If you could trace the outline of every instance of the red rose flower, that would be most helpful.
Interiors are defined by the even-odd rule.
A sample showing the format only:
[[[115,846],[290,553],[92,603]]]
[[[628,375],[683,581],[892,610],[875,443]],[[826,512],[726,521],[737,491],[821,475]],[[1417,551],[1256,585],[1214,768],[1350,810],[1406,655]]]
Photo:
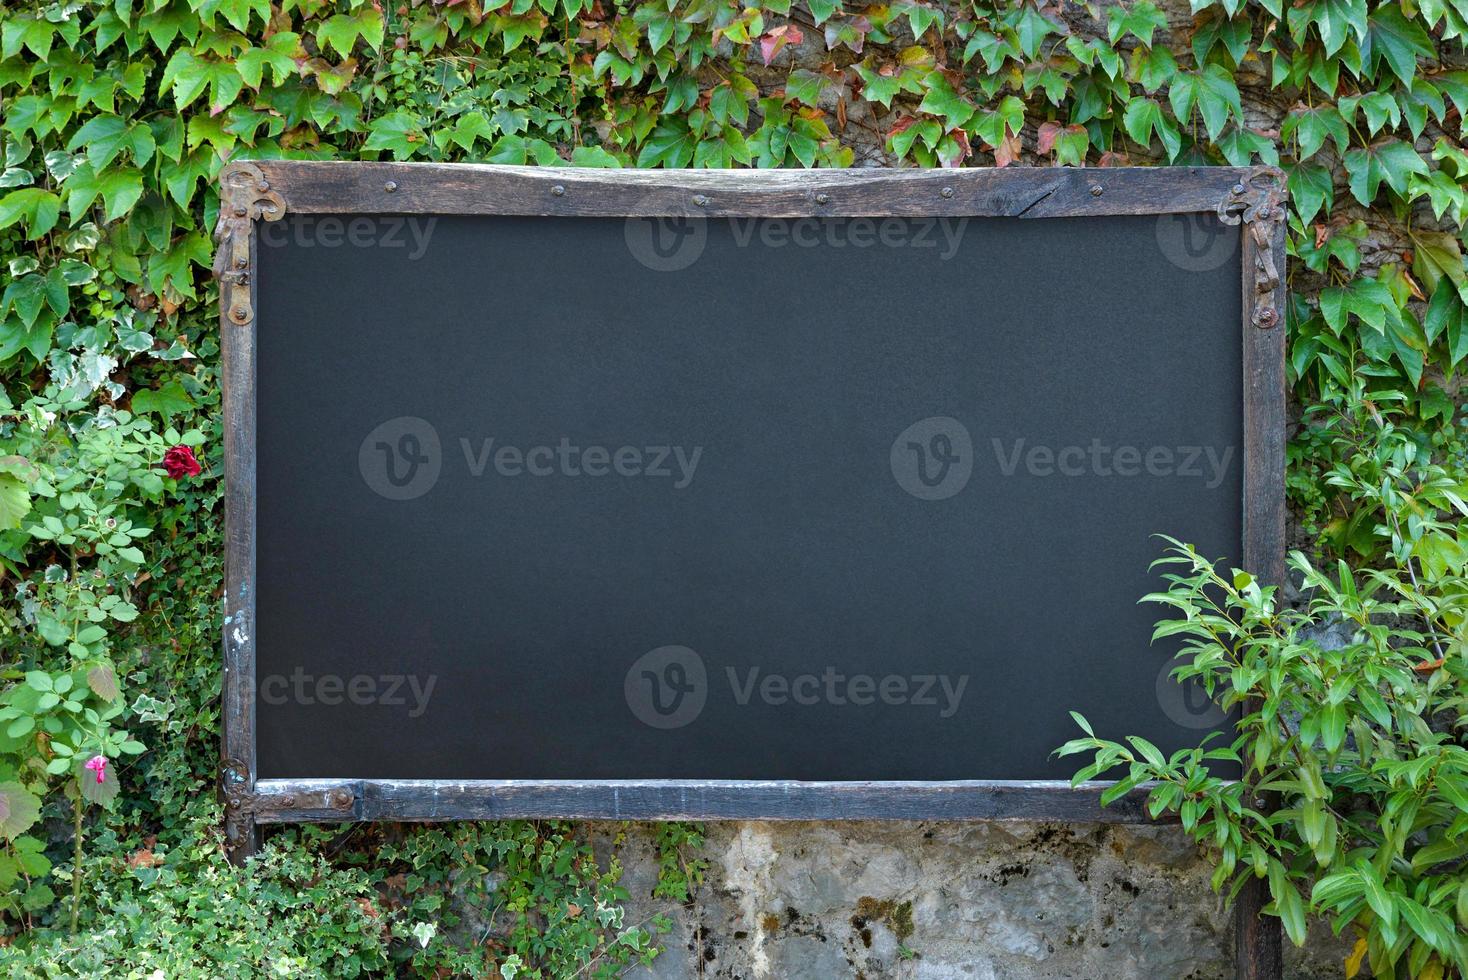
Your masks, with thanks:
[[[202,469],[192,450],[188,446],[178,445],[168,449],[163,459],[163,465],[169,476],[176,480],[181,479],[186,476],[196,476],[200,474]]]

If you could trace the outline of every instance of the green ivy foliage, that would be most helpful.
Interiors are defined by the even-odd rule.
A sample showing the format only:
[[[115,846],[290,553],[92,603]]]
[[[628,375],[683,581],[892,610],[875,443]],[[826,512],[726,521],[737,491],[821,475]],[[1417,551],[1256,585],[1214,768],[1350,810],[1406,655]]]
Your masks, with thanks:
[[[211,231],[219,206],[211,182],[229,157],[292,157],[665,167],[1019,166],[1269,164],[1286,169],[1290,194],[1289,379],[1307,420],[1363,404],[1390,404],[1398,431],[1461,486],[1466,472],[1457,397],[1468,344],[1463,227],[1468,168],[1461,127],[1468,104],[1468,0],[1208,0],[1106,4],[817,0],[408,0],[7,0],[0,10],[0,563],[4,743],[0,745],[1,909],[21,945],[66,923],[47,880],[76,885],[85,928],[110,929],[169,966],[226,955],[147,928],[188,931],[223,909],[205,902],[188,922],[145,892],[185,903],[192,881],[246,896],[248,883],[221,885],[203,867],[218,856],[211,815],[202,812],[217,743],[220,433]],[[466,839],[446,833],[351,858],[342,895],[405,860],[437,882],[460,861],[499,867],[516,840],[525,894],[565,895],[591,919],[545,914],[489,952],[502,969],[531,975],[565,962],[616,962],[615,888],[570,832],[543,826]],[[1463,568],[1457,535],[1404,536],[1381,524],[1380,507],[1338,476],[1354,464],[1329,425],[1303,425],[1291,445],[1289,485],[1304,546],[1366,565],[1431,538],[1433,568]],[[344,933],[361,968],[437,969],[465,963],[406,913],[371,936],[370,918],[333,910],[321,930]],[[87,780],[64,761],[95,752],[112,762],[106,816],[94,818],[95,861],[70,854]],[[315,845],[281,838],[272,900],[291,910],[313,908]],[[696,831],[662,832],[663,896],[683,901],[701,878]],[[304,916],[295,945],[289,932],[258,933],[289,963],[313,964],[306,944],[320,937]],[[196,450],[204,472],[177,480],[163,473],[162,452],[181,443]],[[140,882],[136,855],[158,853],[169,873]],[[92,676],[85,701],[61,696]],[[645,955],[638,936],[618,956]]]

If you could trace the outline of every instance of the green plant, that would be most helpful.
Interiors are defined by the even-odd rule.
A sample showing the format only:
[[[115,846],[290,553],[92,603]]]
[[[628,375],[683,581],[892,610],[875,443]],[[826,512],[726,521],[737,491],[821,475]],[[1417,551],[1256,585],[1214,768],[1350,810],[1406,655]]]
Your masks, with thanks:
[[[186,977],[203,976],[276,977],[381,975],[389,966],[391,914],[383,909],[369,874],[331,866],[321,851],[323,836],[308,834],[294,846],[269,848],[248,868],[235,868],[223,861],[213,830],[219,812],[211,805],[191,807],[184,817],[188,829],[173,849],[157,843],[97,860],[90,879],[92,909],[77,933],[48,935],[0,956],[7,977]]]
[[[649,963],[657,953],[652,931],[668,927],[661,915],[646,923],[627,923],[623,906],[629,895],[618,883],[623,870],[614,849],[623,842],[620,831],[609,842],[614,850],[603,868],[588,840],[575,827],[555,822],[518,822],[472,824],[425,830],[385,844],[377,851],[378,876],[401,877],[402,915],[394,930],[405,939],[406,958],[414,971],[426,975],[446,970],[456,975],[482,976],[496,967],[504,978],[616,977],[628,963]],[[456,943],[441,934],[463,930]]]
[[[84,412],[87,402],[53,389],[0,416],[11,454],[0,462],[0,495],[6,504],[0,518],[0,539],[8,552],[28,557],[33,569],[14,589],[20,610],[0,627],[19,662],[6,665],[6,676],[20,681],[0,692],[0,768],[5,815],[0,827],[8,852],[0,862],[0,908],[19,918],[44,909],[55,895],[44,879],[51,866],[41,840],[25,834],[40,815],[42,800],[59,789],[69,801],[73,825],[71,926],[75,930],[82,882],[84,818],[87,804],[110,806],[119,788],[113,761],[142,753],[145,746],[114,724],[126,714],[111,651],[115,629],[138,618],[138,610],[130,600],[146,558],[136,544],[152,532],[140,523],[146,505],[163,495],[166,480],[156,470],[167,447],[182,440],[196,443],[198,432],[155,434],[147,421],[124,412]]]
[[[1263,587],[1245,570],[1224,573],[1192,548],[1171,540],[1171,554],[1159,560],[1169,588],[1145,598],[1170,609],[1153,637],[1182,643],[1178,679],[1196,679],[1222,707],[1239,709],[1238,737],[1229,745],[1205,744],[1166,757],[1135,735],[1121,742],[1099,739],[1082,716],[1073,715],[1087,735],[1066,744],[1060,754],[1092,754],[1076,781],[1122,770],[1103,803],[1150,781],[1149,813],[1177,812],[1184,829],[1215,856],[1214,887],[1235,894],[1250,877],[1267,878],[1275,913],[1294,942],[1304,943],[1309,913],[1330,917],[1337,933],[1350,926],[1359,937],[1347,969],[1354,976],[1364,958],[1376,976],[1442,977],[1468,974],[1468,668],[1468,569],[1460,535],[1468,527],[1463,480],[1453,478],[1375,404],[1349,399],[1318,423],[1330,439],[1348,441],[1357,451],[1331,469],[1328,482],[1371,515],[1368,553],[1381,556],[1382,565],[1354,571],[1343,559],[1324,570],[1298,551],[1289,560],[1307,599],[1299,609],[1283,605],[1278,587]],[[1243,772],[1236,782],[1217,773],[1230,764]]]

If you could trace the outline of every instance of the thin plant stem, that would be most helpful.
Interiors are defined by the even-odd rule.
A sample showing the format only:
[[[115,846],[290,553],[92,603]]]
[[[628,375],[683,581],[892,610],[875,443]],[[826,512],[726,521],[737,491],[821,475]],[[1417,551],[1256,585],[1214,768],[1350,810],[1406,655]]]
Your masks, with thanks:
[[[73,936],[77,933],[83,869],[83,835],[84,801],[79,791],[75,803],[74,842],[74,866],[72,880],[72,896],[70,920],[70,931]]]

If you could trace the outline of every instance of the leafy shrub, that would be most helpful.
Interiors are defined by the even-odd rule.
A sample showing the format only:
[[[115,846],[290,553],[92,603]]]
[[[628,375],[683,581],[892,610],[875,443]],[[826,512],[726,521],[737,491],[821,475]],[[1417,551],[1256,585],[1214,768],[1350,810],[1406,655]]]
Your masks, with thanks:
[[[1329,481],[1370,514],[1384,564],[1355,571],[1343,560],[1324,570],[1296,551],[1289,562],[1308,598],[1301,609],[1284,605],[1277,587],[1263,587],[1245,570],[1224,571],[1176,540],[1171,554],[1160,560],[1169,588],[1145,598],[1169,608],[1153,639],[1182,638],[1176,677],[1197,680],[1223,707],[1241,710],[1237,737],[1229,746],[1204,744],[1166,757],[1140,736],[1120,742],[1099,739],[1080,715],[1074,716],[1087,735],[1062,747],[1062,754],[1091,753],[1095,760],[1076,774],[1077,781],[1124,769],[1107,801],[1151,780],[1148,811],[1179,813],[1183,828],[1215,856],[1214,887],[1235,893],[1252,876],[1267,878],[1276,913],[1293,942],[1304,943],[1309,912],[1329,917],[1338,933],[1350,926],[1358,938],[1347,969],[1353,976],[1365,959],[1376,976],[1440,977],[1468,973],[1468,674],[1468,580],[1462,539],[1468,515],[1463,486],[1372,403],[1355,400],[1321,422],[1319,436],[1350,443],[1354,452],[1332,468]],[[1236,763],[1245,773],[1239,782],[1215,775],[1209,763]]]
[[[92,874],[93,916],[79,932],[56,934],[14,953],[4,963],[12,977],[105,977],[190,976],[285,977],[378,975],[389,966],[390,920],[377,906],[379,899],[369,875],[355,869],[338,869],[308,848],[271,847],[247,869],[226,864],[208,823],[199,823],[180,849],[149,848],[108,860]],[[211,822],[219,816],[205,807],[199,816]]]

